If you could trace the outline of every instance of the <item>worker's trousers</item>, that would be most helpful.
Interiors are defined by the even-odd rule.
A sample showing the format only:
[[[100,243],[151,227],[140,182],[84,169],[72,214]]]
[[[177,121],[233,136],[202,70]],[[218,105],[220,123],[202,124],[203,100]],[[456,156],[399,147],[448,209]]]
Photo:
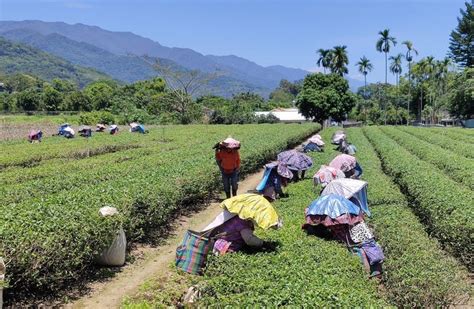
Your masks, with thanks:
[[[227,174],[222,171],[222,173],[221,171],[224,188],[224,190],[226,194],[226,197],[229,198],[231,193],[231,188],[232,190],[232,194],[233,196],[237,195],[238,183],[239,179],[239,175],[238,171],[234,171],[233,173]]]

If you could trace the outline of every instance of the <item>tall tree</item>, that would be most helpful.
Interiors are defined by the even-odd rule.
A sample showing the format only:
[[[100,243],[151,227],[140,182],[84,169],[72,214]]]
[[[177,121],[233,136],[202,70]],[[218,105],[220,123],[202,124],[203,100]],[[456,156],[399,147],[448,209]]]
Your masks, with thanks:
[[[458,25],[455,30],[452,31],[450,37],[449,55],[453,60],[454,62],[463,67],[470,67],[474,66],[474,0],[471,0],[471,3],[465,1],[466,10],[460,10],[461,16],[457,18],[458,22]]]
[[[355,97],[349,89],[348,82],[343,77],[336,74],[330,74],[315,73],[306,76],[303,85],[303,89],[298,95],[296,104],[302,114],[306,117],[322,124],[327,119],[331,117],[337,121],[343,121],[347,114],[355,105]]]
[[[434,58],[431,56],[422,59],[412,67],[412,72],[417,84],[417,86],[420,90],[420,96],[418,112],[418,120],[421,120],[422,112],[424,106],[423,103],[424,95],[426,95],[431,82],[434,70],[435,63],[434,62]]]
[[[396,76],[396,84],[398,87],[399,83],[399,77],[402,72],[402,62],[403,54],[400,53],[396,56],[392,56],[388,59],[392,61],[390,65],[390,72]]]
[[[358,66],[358,71],[364,75],[364,96],[366,97],[367,80],[367,76],[368,72],[371,72],[373,68],[373,66],[370,62],[370,60],[365,57],[367,56],[364,56],[357,62],[356,66]]]
[[[332,54],[330,66],[332,74],[333,73],[335,73],[341,76],[348,73],[348,69],[347,66],[349,62],[347,54],[347,49],[346,51],[347,46],[343,45],[344,46],[335,46],[333,50],[332,49]]]
[[[433,56],[427,56],[426,59],[425,68],[425,72],[427,76],[428,86],[429,86],[428,91],[429,89],[428,96],[430,105],[432,106],[433,98],[433,92],[435,80],[436,66],[436,62]]]
[[[474,117],[474,68],[467,68],[462,72],[457,75],[454,84],[458,85],[451,91],[450,96],[450,104],[449,108],[451,115],[468,119]]]
[[[326,73],[326,68],[329,68],[331,63],[332,54],[332,50],[328,49],[318,49],[317,53],[319,54],[319,57],[317,61],[317,65],[320,67],[323,67],[324,73]]]
[[[407,50],[405,56],[406,59],[408,63],[408,77],[409,81],[408,88],[408,108],[407,106],[408,112],[408,117],[407,126],[409,123],[410,108],[411,94],[411,89],[412,85],[411,80],[411,64],[413,60],[413,54],[418,56],[418,52],[414,47],[412,42],[408,40],[405,41],[401,43],[406,46]]]
[[[380,31],[378,33],[380,36],[376,44],[376,49],[377,51],[385,53],[385,83],[387,83],[387,72],[388,68],[387,61],[387,56],[390,51],[390,49],[391,45],[395,46],[397,43],[396,38],[390,36],[389,29],[384,29],[386,30]]]

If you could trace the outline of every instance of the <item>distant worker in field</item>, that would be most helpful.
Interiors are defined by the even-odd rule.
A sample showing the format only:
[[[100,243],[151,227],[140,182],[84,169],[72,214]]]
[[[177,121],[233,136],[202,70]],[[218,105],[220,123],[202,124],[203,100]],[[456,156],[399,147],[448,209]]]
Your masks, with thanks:
[[[310,157],[303,153],[302,147],[297,147],[296,149],[284,151],[278,154],[277,157],[278,161],[285,164],[291,171],[293,174],[293,181],[299,181],[300,179],[304,179],[306,170],[310,168],[313,163]],[[301,177],[299,174],[301,171]]]
[[[130,132],[135,132],[143,134],[148,133],[148,132],[145,128],[143,124],[140,124],[133,122],[129,124],[130,128]]]
[[[289,196],[283,192],[283,187],[285,187],[289,181],[293,178],[293,174],[288,168],[285,164],[276,161],[265,165],[265,169],[264,174],[261,181],[256,189],[262,194],[270,201],[273,201],[278,198],[283,197]]]
[[[111,135],[115,135],[118,134],[119,130],[118,126],[114,124],[110,126],[109,130]]]
[[[106,128],[107,127],[103,124],[97,124],[96,126],[96,130],[94,131],[99,132],[104,132]]]
[[[88,126],[81,126],[78,131],[78,133],[79,133],[81,137],[87,137],[87,138],[92,136],[92,131],[90,127]]]
[[[75,132],[72,128],[68,123],[64,123],[66,124],[61,125],[58,131],[58,135],[63,136],[67,138],[74,138],[75,134]]]
[[[239,152],[240,146],[240,142],[230,137],[228,138],[214,146],[215,152],[215,158],[218,166],[219,166],[222,176],[223,184],[226,198],[230,198],[232,193],[232,197],[237,195],[240,166],[241,162]]]
[[[341,152],[349,155],[353,155],[355,154],[357,150],[355,146],[352,144],[348,142],[346,138],[342,138],[344,139],[341,139],[339,144],[337,148],[337,150]]]
[[[361,175],[362,175],[363,171],[361,167],[354,156],[349,155],[345,154],[341,154],[337,156],[330,162],[329,166],[340,170],[344,173],[346,178],[359,179],[360,179]]]
[[[28,141],[31,143],[37,142],[41,142],[43,133],[42,132],[41,130],[31,130],[28,136]]]

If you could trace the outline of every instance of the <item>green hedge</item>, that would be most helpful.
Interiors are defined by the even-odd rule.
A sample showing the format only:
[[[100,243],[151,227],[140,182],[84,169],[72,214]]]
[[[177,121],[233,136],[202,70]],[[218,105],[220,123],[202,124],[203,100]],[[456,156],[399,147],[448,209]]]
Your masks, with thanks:
[[[434,134],[453,139],[457,141],[469,143],[474,143],[474,134],[472,134],[474,131],[467,129],[461,129],[461,131],[460,132],[458,128],[429,128],[428,130]]]
[[[393,127],[381,127],[381,130],[387,135],[394,140],[401,146],[422,160],[432,164],[444,171],[446,175],[462,185],[464,185],[472,190],[474,189],[474,160],[456,154],[450,151],[424,141],[409,134],[398,130]]]
[[[473,265],[472,236],[474,232],[474,223],[472,219],[474,215],[474,194],[471,190],[464,188],[449,178],[443,173],[437,170],[430,164],[420,160],[381,132],[377,127],[363,128],[367,137],[379,155],[385,172],[389,174],[408,196],[413,204],[413,209],[427,227],[429,233],[440,241],[448,252],[457,257],[472,271]]]
[[[429,237],[418,219],[409,208],[406,200],[398,188],[382,170],[381,163],[371,145],[363,134],[361,129],[347,129],[350,140],[358,147],[357,158],[364,170],[363,178],[368,181],[369,199],[372,215],[369,223],[375,230],[376,236],[383,247],[386,258],[384,265],[384,283],[390,300],[400,307],[444,307],[462,302],[469,295],[469,287],[467,271],[458,262],[443,251],[437,241]]]
[[[450,137],[447,137],[440,134],[436,134],[423,128],[409,127],[405,127],[399,126],[398,129],[408,133],[420,139],[433,144],[441,147],[447,150],[470,159],[474,159],[474,144],[472,143],[461,142]]]
[[[212,147],[215,142],[231,134],[242,141],[242,174],[254,170],[275,156],[277,152],[319,130],[318,124],[302,125],[194,126],[175,126],[164,135],[162,131],[155,131],[145,136],[130,133],[128,138],[147,141],[136,153],[131,150],[118,154],[112,154],[69,161],[72,167],[81,167],[80,171],[72,168],[68,174],[68,163],[62,161],[60,170],[53,174],[48,167],[55,171],[55,165],[44,162],[33,168],[34,172],[24,185],[35,184],[31,189],[40,191],[29,195],[27,189],[22,188],[14,203],[0,204],[0,212],[4,214],[0,227],[0,255],[5,257],[8,264],[7,278],[11,288],[6,292],[15,294],[53,291],[62,288],[79,279],[93,264],[93,258],[109,242],[119,223],[124,226],[128,239],[132,241],[147,238],[149,230],[166,226],[173,215],[194,208],[208,197],[215,189],[220,188],[219,173],[215,163]],[[121,213],[121,217],[111,220],[102,220],[98,214],[98,209],[106,205],[116,206]],[[81,184],[61,187],[62,179],[69,185],[80,179],[81,173],[84,177]],[[10,167],[8,173],[28,169]],[[50,194],[41,194],[41,182]],[[89,161],[95,168],[88,168]],[[9,188],[17,188],[11,182]],[[91,181],[98,176],[100,181]]]

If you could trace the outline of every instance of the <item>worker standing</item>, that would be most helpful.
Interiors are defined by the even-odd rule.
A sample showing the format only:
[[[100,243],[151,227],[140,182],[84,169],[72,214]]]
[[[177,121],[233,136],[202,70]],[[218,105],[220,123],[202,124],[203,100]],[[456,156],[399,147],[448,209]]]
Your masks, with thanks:
[[[226,198],[230,198],[232,192],[232,196],[236,196],[237,194],[240,166],[241,161],[240,160],[239,150],[240,146],[240,142],[230,137],[215,145],[216,152],[215,153],[215,158],[218,166],[219,166],[222,176],[223,184]]]

